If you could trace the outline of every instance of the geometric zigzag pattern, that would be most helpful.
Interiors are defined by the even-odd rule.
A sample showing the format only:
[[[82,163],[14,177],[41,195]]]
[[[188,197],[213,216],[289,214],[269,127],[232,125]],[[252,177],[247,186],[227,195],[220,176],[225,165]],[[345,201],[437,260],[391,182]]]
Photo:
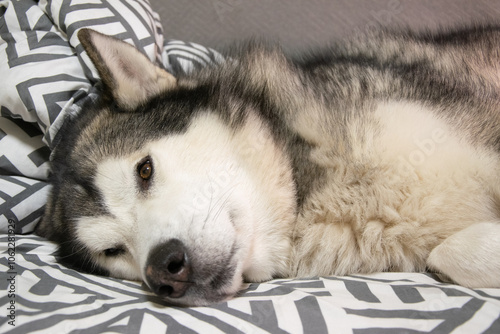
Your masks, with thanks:
[[[163,62],[173,73],[177,73],[181,72],[186,73],[197,70],[203,67],[223,62],[225,58],[219,53],[212,49],[206,48],[198,44],[175,40],[170,40],[165,43],[162,58],[163,58]]]
[[[23,234],[31,232],[42,215],[50,187],[46,182],[24,177],[0,175],[0,213],[0,231],[7,231],[7,228],[9,220],[16,222],[15,234]]]
[[[2,106],[0,120],[0,231],[6,231],[7,221],[11,219],[16,221],[17,233],[26,233],[32,231],[42,215],[48,193],[49,187],[46,181],[49,169],[48,162],[50,150],[42,141],[42,133],[35,123],[30,123],[14,118],[10,118],[6,108]]]
[[[8,324],[8,318],[0,318],[0,332],[21,333],[40,331],[51,333],[101,333],[105,332],[122,333],[355,333],[363,334],[398,333],[500,333],[500,289],[481,289],[475,290],[441,283],[428,274],[404,273],[384,273],[362,276],[330,277],[296,280],[276,280],[259,284],[251,284],[237,297],[229,301],[206,307],[184,308],[166,306],[141,283],[130,281],[82,274],[63,267],[56,262],[53,253],[56,246],[36,236],[22,236],[17,239],[15,265],[9,268],[7,256],[0,258],[0,270],[8,275],[10,270],[16,272],[15,281],[17,314],[15,327]],[[0,296],[0,309],[5,311],[11,300],[7,296]],[[0,241],[0,254],[7,254],[7,240],[4,236]],[[0,290],[6,291],[10,283],[3,278],[0,282]]]

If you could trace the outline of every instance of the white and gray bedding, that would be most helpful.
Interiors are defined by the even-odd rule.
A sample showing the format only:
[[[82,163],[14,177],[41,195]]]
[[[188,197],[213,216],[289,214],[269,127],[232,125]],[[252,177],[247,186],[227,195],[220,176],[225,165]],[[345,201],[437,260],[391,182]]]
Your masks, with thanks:
[[[0,297],[2,313],[0,332],[19,333],[41,332],[46,333],[250,333],[405,333],[500,333],[500,289],[487,289],[473,290],[441,283],[429,274],[417,273],[383,273],[342,277],[326,277],[306,279],[284,279],[258,284],[252,284],[235,299],[207,307],[180,308],[166,306],[141,283],[83,274],[63,267],[56,262],[53,255],[55,246],[34,235],[29,235],[17,238],[14,270],[15,276],[14,288],[16,296],[12,299],[4,295]],[[10,300],[15,300],[15,326],[9,325],[8,310]],[[7,235],[0,237],[0,252],[6,255]],[[1,257],[0,266],[11,277],[7,258]],[[10,283],[3,278],[0,282],[0,288],[3,293],[9,289]]]
[[[195,44],[168,40],[168,31],[164,33],[159,19],[146,0],[24,0],[20,1],[0,1],[0,270],[0,333],[21,333],[36,332],[59,333],[267,333],[329,333],[500,333],[500,289],[470,289],[443,283],[429,273],[383,273],[345,277],[329,277],[279,280],[258,284],[252,284],[235,299],[209,307],[181,308],[166,306],[141,283],[83,274],[59,265],[54,257],[55,245],[31,233],[42,215],[49,188],[47,181],[49,170],[48,162],[51,150],[56,144],[64,145],[64,139],[56,135],[66,118],[79,111],[86,99],[92,98],[97,75],[75,36],[79,28],[90,27],[131,42],[158,64],[176,73],[219,61],[221,57],[217,52]]]

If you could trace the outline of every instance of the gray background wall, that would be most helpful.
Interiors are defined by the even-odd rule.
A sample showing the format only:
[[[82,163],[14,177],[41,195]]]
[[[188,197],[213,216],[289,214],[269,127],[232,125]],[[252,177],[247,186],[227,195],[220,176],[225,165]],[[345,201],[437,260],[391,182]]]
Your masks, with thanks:
[[[286,49],[294,49],[321,44],[335,38],[344,37],[359,31],[372,29],[379,24],[386,26],[405,25],[415,29],[444,27],[473,22],[500,22],[500,0],[423,0],[419,1],[405,0],[375,0],[371,1],[353,0],[311,0],[307,1],[293,0],[257,0],[253,1],[235,0],[150,0],[154,9],[161,15],[166,37],[201,43],[206,46],[217,48],[227,44],[234,40],[256,36],[265,36],[272,39],[279,39]]]

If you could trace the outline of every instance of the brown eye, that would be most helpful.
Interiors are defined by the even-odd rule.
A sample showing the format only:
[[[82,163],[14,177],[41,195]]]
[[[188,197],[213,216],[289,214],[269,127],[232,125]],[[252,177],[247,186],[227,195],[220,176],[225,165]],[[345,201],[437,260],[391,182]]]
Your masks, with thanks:
[[[149,160],[147,161],[141,165],[140,164],[139,172],[139,176],[144,180],[149,180],[152,174],[152,165]]]
[[[145,190],[149,187],[149,181],[153,175],[153,163],[151,157],[145,157],[137,166],[137,176],[139,176],[140,184],[142,189]]]

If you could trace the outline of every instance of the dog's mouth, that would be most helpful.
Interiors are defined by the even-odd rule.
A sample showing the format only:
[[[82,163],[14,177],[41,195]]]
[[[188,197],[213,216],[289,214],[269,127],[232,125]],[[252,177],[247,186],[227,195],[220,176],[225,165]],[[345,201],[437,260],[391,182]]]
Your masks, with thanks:
[[[236,249],[233,245],[230,253],[223,256],[219,255],[208,263],[200,264],[196,260],[180,240],[172,239],[151,249],[145,271],[145,282],[154,293],[169,304],[181,306],[200,306],[220,302],[228,299],[235,295],[241,288],[242,279],[237,275],[237,262],[235,258]]]

